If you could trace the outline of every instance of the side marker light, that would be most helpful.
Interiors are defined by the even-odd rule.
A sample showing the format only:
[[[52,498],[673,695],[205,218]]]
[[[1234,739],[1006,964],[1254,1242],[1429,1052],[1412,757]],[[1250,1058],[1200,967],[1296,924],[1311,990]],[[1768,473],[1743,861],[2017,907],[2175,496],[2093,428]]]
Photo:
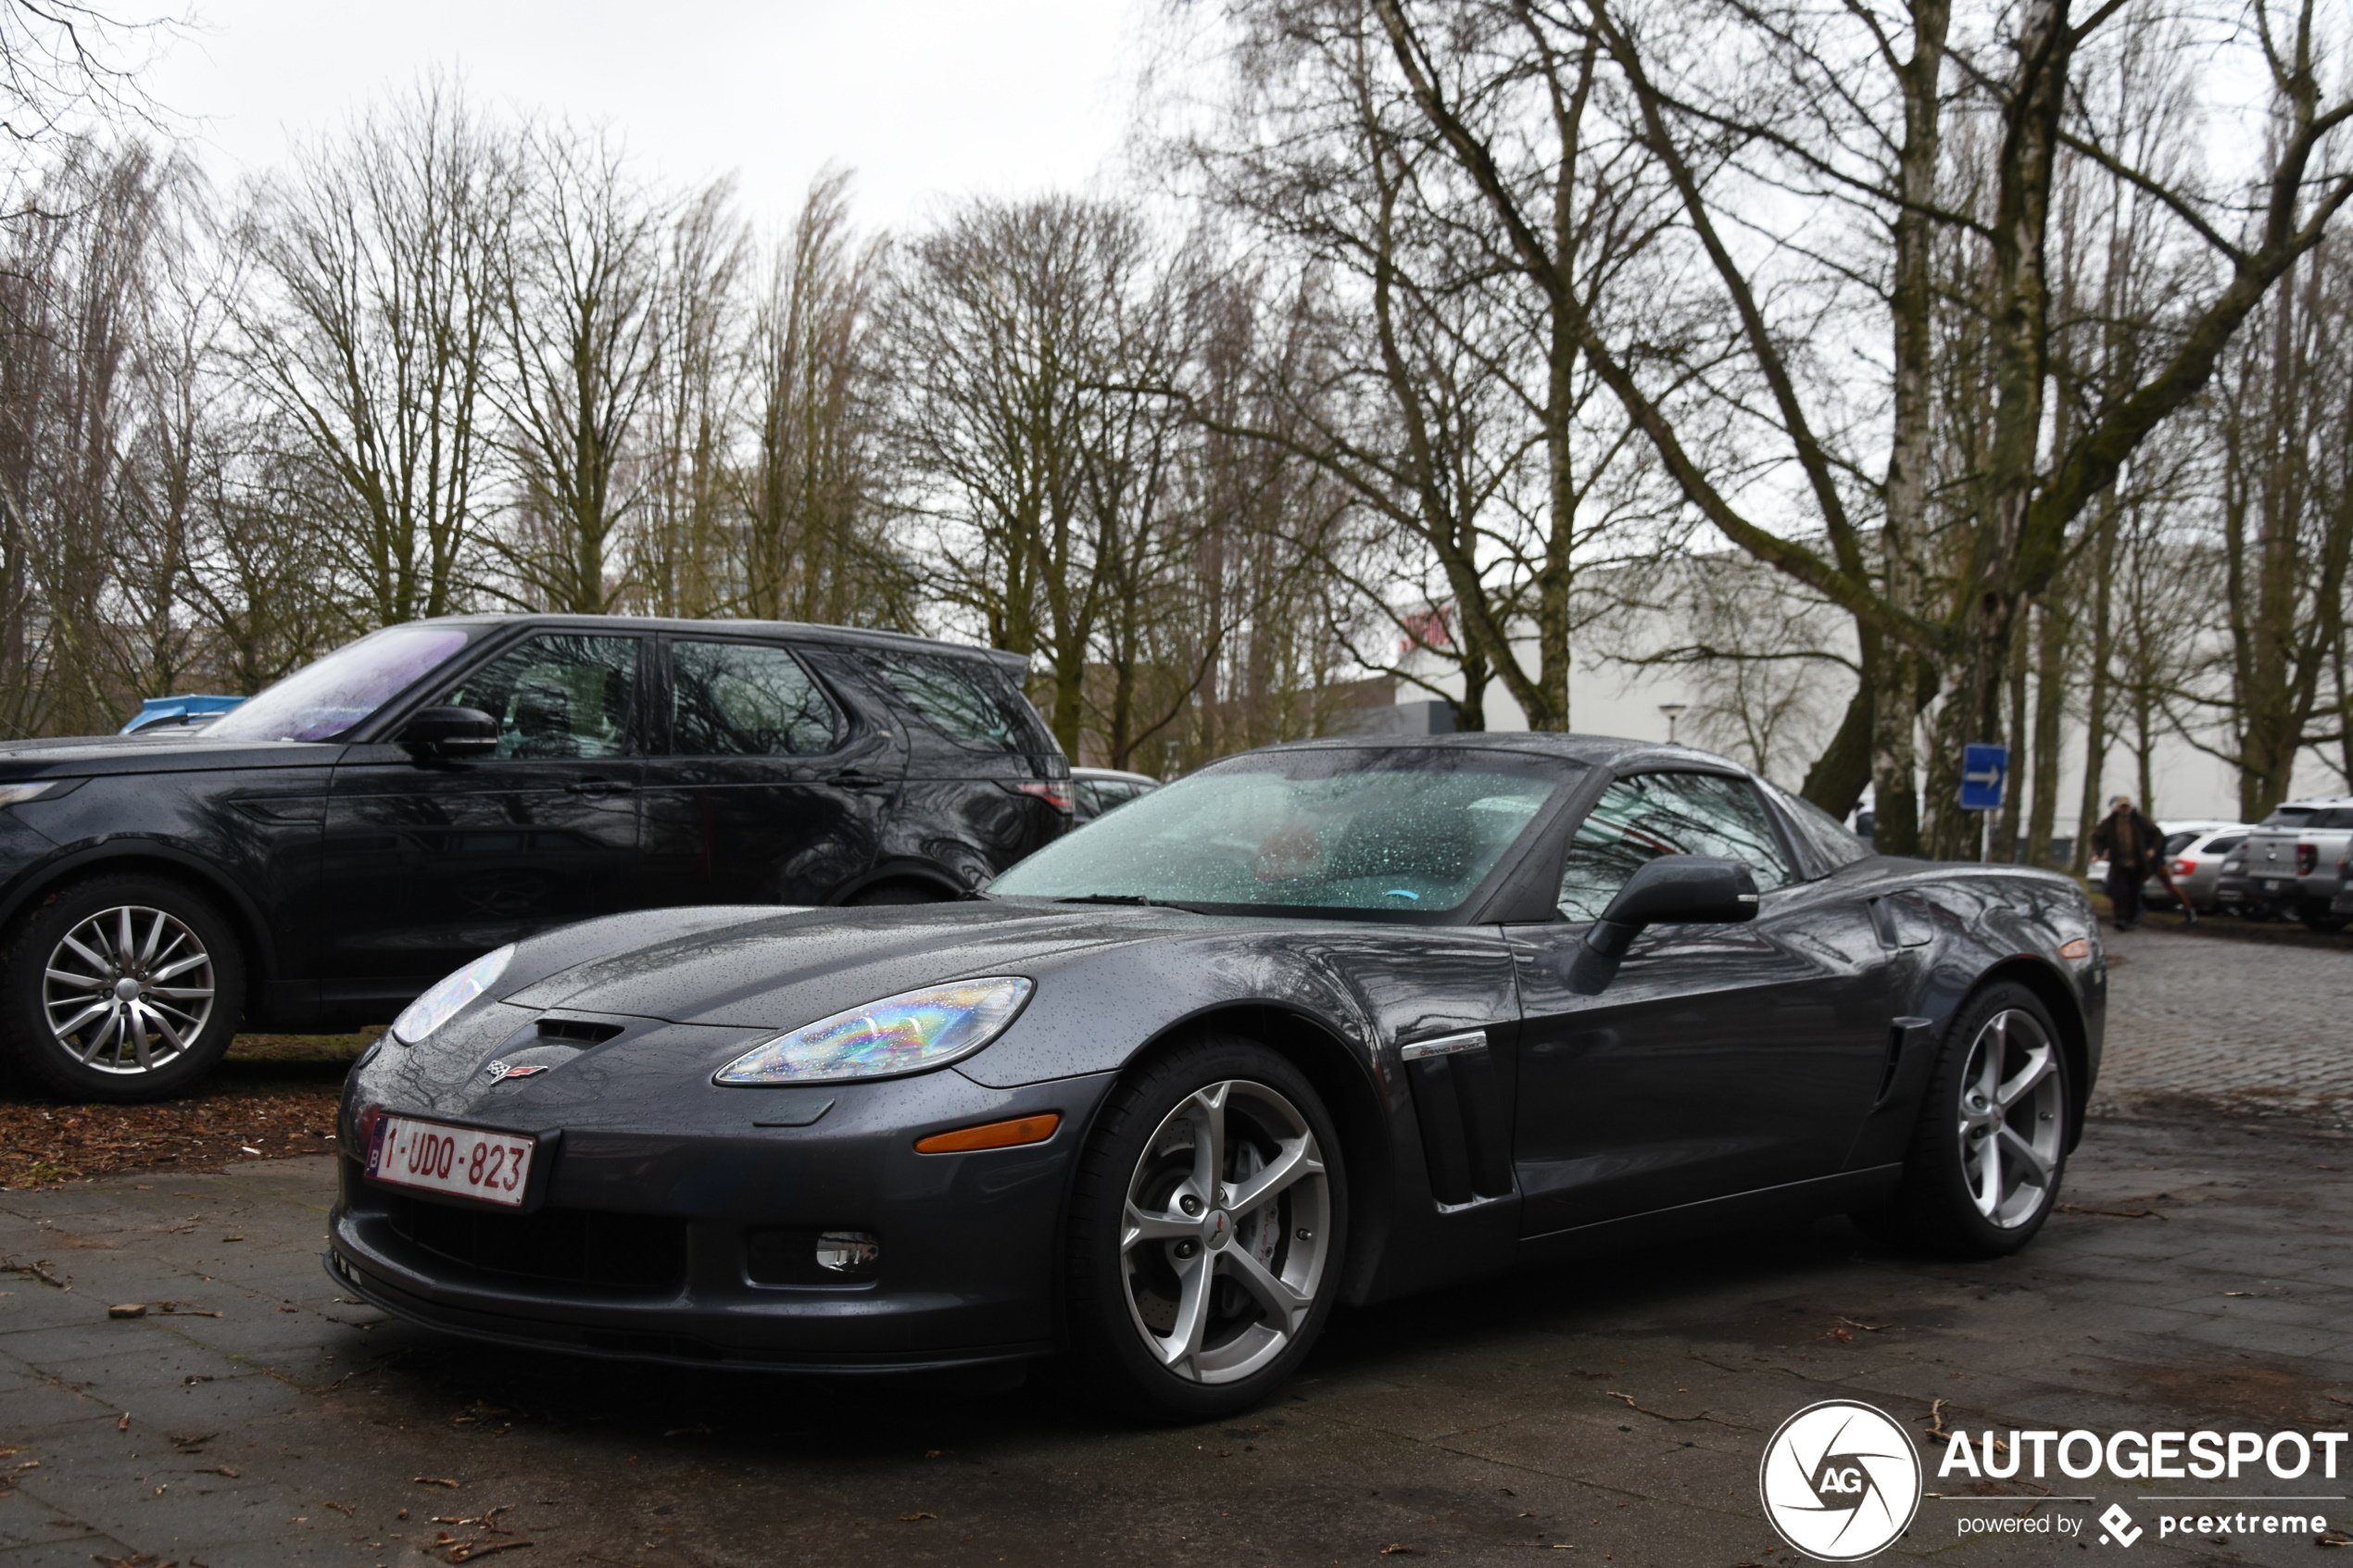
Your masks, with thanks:
[[[1034,1144],[1048,1140],[1057,1130],[1061,1118],[1058,1112],[1048,1112],[933,1135],[918,1140],[913,1146],[918,1153],[934,1154],[974,1151]]]

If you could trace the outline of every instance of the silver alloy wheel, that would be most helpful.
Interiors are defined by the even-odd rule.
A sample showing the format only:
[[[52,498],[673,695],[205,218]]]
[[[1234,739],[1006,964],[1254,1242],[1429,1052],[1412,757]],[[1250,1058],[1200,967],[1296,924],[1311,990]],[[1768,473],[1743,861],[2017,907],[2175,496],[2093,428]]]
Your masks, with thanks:
[[[1307,1322],[1329,1255],[1330,1186],[1316,1138],[1303,1115],[1285,1096],[1260,1083],[1231,1079],[1202,1087],[1176,1106],[1155,1131],[1129,1181],[1122,1223],[1121,1265],[1132,1322],[1153,1360],[1181,1378],[1211,1386],[1244,1379],[1278,1358]]]
[[[132,1075],[154,1071],[182,1055],[198,1039],[212,1013],[215,993],[214,960],[196,934],[174,914],[150,907],[122,906],[95,912],[66,934],[48,958],[43,990],[47,1020],[57,1044],[83,1066],[112,1074]]]
[[[2006,1230],[2030,1223],[2051,1198],[2061,1157],[2065,1125],[2064,1088],[2055,1045],[2037,1020],[2023,1010],[2007,1010],[1988,1020],[1973,1040],[1962,1076],[1958,1134],[1962,1173],[1979,1213]]]

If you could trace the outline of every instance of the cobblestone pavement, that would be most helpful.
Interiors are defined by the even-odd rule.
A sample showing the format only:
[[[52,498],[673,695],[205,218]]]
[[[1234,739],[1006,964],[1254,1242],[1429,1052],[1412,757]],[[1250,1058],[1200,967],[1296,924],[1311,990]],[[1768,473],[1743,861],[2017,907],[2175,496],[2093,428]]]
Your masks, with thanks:
[[[2353,952],[2201,938],[2186,935],[2159,916],[2134,933],[2105,933],[2114,973],[2100,1101],[2109,1110],[2163,1108],[2184,1098],[2220,1101],[2237,1113],[2283,1116],[2339,1130],[2353,1129]]]
[[[1720,1568],[1793,1562],[1761,1517],[1755,1475],[1766,1436],[1799,1408],[1829,1397],[1868,1399],[1912,1429],[2345,1430],[2353,1402],[2353,1140],[2296,1121],[2138,1115],[2095,1120],[2068,1173],[2067,1207],[2020,1258],[1975,1265],[1918,1260],[1869,1245],[1843,1220],[1776,1228],[1449,1291],[1341,1315],[1301,1381],[1247,1419],[1172,1431],[1110,1424],[1045,1380],[1010,1393],[819,1385],[593,1363],[439,1339],[338,1299],[316,1261],[332,1173],[325,1159],[257,1162],[218,1174],[117,1179],[0,1198],[0,1568],[410,1564],[466,1560],[521,1540],[510,1564],[1367,1564],[1404,1559]],[[2353,1525],[2345,1478],[2238,1483],[2059,1483],[2090,1504],[2020,1497],[2017,1483],[1936,1481],[1895,1556],[1972,1564],[2104,1562],[2099,1512],[2121,1503],[2145,1530],[2127,1560],[2197,1565],[2322,1562],[2308,1520]],[[2158,1534],[2169,1494],[2322,1495],[2324,1502],[2229,1503],[2231,1511],[2307,1521],[2296,1535]],[[2115,978],[2122,1018],[2175,1018],[2156,997],[2161,936],[2144,936]],[[2162,1063],[2198,1036],[2184,1047],[2140,1026],[2123,1059]],[[2056,1522],[2045,1535],[1962,1535],[1962,1520]],[[2285,990],[2271,982],[2237,997],[2203,993],[2226,1008],[2271,1006]]]

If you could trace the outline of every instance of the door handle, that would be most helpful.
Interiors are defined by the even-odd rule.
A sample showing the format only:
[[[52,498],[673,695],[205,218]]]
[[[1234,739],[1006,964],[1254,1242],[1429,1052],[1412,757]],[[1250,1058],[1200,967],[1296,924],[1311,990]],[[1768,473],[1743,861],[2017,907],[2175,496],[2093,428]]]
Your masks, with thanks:
[[[596,797],[632,793],[635,787],[627,782],[604,780],[587,780],[566,784],[564,788],[566,793],[584,797]]]

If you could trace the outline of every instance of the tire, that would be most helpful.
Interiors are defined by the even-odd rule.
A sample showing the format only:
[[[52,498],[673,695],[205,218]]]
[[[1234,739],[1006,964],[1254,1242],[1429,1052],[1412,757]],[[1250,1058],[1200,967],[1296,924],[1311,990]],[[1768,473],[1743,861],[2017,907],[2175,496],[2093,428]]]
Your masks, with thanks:
[[[1984,988],[1963,1004],[1948,1032],[1922,1103],[1897,1195],[1887,1207],[1854,1218],[1879,1239],[1949,1256],[1989,1259],[2019,1251],[2036,1236],[2055,1205],[2064,1173],[2070,1103],[2070,1072],[2058,1031],[2043,1002],[2022,985],[2005,982]],[[2016,1132],[2022,1114],[2030,1117],[2026,1137]]]
[[[846,900],[848,907],[866,907],[929,904],[947,901],[947,895],[930,885],[904,881],[885,882],[862,890]]]
[[[2299,917],[2303,924],[2310,931],[2323,935],[2335,935],[2344,931],[2348,923],[2348,917],[2320,911],[2304,913]]]
[[[215,904],[181,882],[148,874],[126,873],[93,877],[53,891],[19,921],[0,953],[0,1047],[22,1076],[70,1099],[111,1103],[154,1100],[183,1092],[216,1068],[242,1021],[246,965],[233,928]]]
[[[1231,1415],[1259,1404],[1294,1374],[1323,1331],[1339,1285],[1348,1235],[1348,1189],[1336,1129],[1308,1080],[1277,1053],[1246,1038],[1206,1034],[1151,1060],[1113,1089],[1079,1159],[1067,1232],[1066,1303],[1076,1381],[1092,1396],[1126,1412],[1158,1420],[1200,1421]],[[1237,1187],[1220,1183],[1222,1200],[1204,1192],[1203,1133],[1213,1130],[1223,1148],[1225,1183],[1273,1182],[1264,1198],[1237,1212],[1230,1201]]]

